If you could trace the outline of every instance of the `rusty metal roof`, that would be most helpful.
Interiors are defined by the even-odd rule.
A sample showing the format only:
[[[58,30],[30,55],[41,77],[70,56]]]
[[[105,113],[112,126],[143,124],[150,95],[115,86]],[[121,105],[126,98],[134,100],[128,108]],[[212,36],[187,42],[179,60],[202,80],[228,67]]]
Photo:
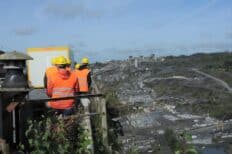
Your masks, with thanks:
[[[33,60],[33,58],[26,54],[19,52],[14,51],[12,52],[7,52],[5,53],[0,55],[0,60]]]

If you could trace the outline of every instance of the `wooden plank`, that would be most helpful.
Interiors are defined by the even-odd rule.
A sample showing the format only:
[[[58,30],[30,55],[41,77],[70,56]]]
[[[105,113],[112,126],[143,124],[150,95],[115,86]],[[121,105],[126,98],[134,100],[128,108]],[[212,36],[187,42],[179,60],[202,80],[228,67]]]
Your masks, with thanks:
[[[92,109],[97,111],[93,111],[101,114],[101,126],[99,127],[102,127],[97,129],[103,130],[102,131],[102,142],[104,145],[104,146],[108,148],[109,151],[110,149],[108,143],[108,131],[107,118],[106,103],[104,98],[102,98],[96,97],[98,98],[94,98],[94,103],[91,104],[94,109]],[[92,81],[93,93],[98,93],[100,92],[97,86],[94,81]]]
[[[90,149],[92,154],[94,153],[94,142],[92,134],[92,130],[90,116],[87,116],[83,117],[82,125],[85,129],[86,130],[87,130],[88,135],[88,139],[92,140],[91,141],[91,145],[90,143],[89,148]],[[84,108],[84,114],[86,115],[90,114],[89,108],[90,102],[90,100],[86,98],[82,98],[80,101]]]
[[[102,135],[103,139],[103,144],[108,146],[108,129],[107,122],[107,118],[106,111],[107,113],[106,108],[106,104],[105,99],[101,99],[100,105],[101,107],[101,113],[103,114],[102,117],[102,123],[103,135],[102,133],[103,137]]]
[[[5,154],[10,154],[9,146],[10,145],[6,144],[5,140],[1,139],[0,140],[0,153]]]
[[[0,92],[0,138],[3,138],[3,104],[2,95]]]
[[[36,99],[30,99],[25,101],[29,102],[33,102],[37,103],[35,102],[39,103],[49,101],[65,100],[69,99],[82,98],[99,97],[104,97],[104,95],[102,94],[83,94],[85,95],[81,94],[83,95],[77,95],[65,97],[53,98]]]
[[[27,88],[0,88],[0,92],[28,92],[32,90],[33,89]]]

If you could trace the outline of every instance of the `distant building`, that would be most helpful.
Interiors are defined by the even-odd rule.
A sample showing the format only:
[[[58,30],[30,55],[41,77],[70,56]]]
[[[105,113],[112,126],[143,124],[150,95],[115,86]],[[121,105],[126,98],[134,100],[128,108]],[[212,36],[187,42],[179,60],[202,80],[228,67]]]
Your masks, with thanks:
[[[155,54],[151,54],[150,57],[151,60],[155,60]]]
[[[129,60],[132,60],[133,58],[133,56],[129,56]]]
[[[162,57],[160,60],[161,60],[161,62],[165,61],[165,58]]]
[[[134,62],[135,68],[138,68],[138,58],[135,58]]]

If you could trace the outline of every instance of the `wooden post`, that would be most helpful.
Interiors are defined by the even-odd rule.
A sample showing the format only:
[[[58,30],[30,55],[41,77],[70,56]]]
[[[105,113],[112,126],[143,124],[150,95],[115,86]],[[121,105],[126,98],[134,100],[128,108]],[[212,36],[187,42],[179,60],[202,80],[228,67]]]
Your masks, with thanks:
[[[1,139],[0,139],[0,153],[5,154],[10,154],[9,150],[9,146],[10,145],[6,144],[5,140]]]
[[[91,125],[90,116],[87,116],[83,117],[82,125],[87,132],[88,134],[88,139],[91,140],[91,144],[88,147],[88,149],[90,149],[92,154],[94,153],[94,143],[92,135],[92,130]],[[84,109],[84,114],[86,114],[86,115],[90,113],[89,110],[89,108],[90,102],[88,98],[81,98],[81,104],[83,105]]]
[[[98,129],[102,130],[101,139],[102,137],[102,142],[105,147],[107,147],[107,150],[110,150],[108,143],[108,131],[107,118],[106,103],[104,98],[103,98],[95,97],[97,98],[93,98],[93,103],[91,103],[91,109],[95,112],[100,113],[100,117],[101,121],[100,128],[95,128]],[[92,92],[94,93],[98,93],[100,92],[97,86],[93,80],[92,83],[92,88],[93,86]]]
[[[0,138],[3,138],[3,106],[2,95],[0,92]]]

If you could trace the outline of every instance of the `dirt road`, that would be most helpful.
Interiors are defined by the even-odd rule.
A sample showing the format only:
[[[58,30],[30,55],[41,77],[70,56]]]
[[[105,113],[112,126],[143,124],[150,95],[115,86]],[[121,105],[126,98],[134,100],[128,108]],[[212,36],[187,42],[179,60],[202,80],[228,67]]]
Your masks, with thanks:
[[[193,68],[192,70],[197,73],[205,76],[214,80],[220,84],[221,85],[228,90],[228,92],[232,93],[232,88],[224,81],[211,75],[198,70],[199,69],[195,69]]]

